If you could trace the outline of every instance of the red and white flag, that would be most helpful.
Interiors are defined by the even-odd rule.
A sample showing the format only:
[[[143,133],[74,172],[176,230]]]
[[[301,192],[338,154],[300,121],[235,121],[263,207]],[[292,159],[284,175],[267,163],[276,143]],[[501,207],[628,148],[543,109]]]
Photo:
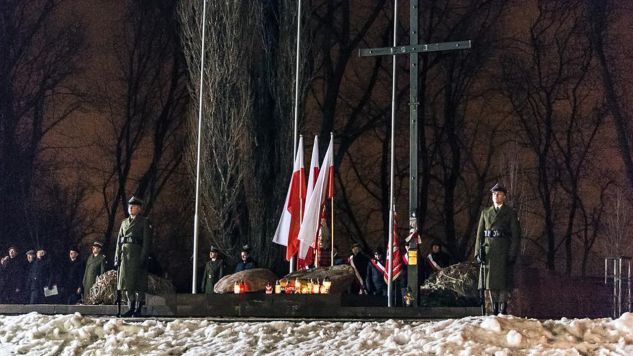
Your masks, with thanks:
[[[319,157],[318,136],[315,136],[312,153],[307,186],[306,201],[309,200],[314,190],[315,185],[319,174]],[[301,269],[310,266],[314,261],[314,250],[316,246],[316,239],[312,246],[308,246],[308,252],[305,259],[299,258],[297,262],[297,269]],[[304,242],[300,240],[300,246],[304,244]],[[316,231],[318,236],[321,231]]]
[[[333,174],[333,137],[329,144],[321,167],[329,167],[319,171],[318,177],[311,195],[307,200],[304,217],[299,233],[299,239],[302,243],[299,250],[299,258],[305,258],[308,252],[309,247],[315,243],[320,224],[321,211],[329,191],[329,183]]]
[[[304,168],[303,149],[303,138],[300,137],[294,164],[292,177],[281,217],[272,242],[288,247],[286,249],[286,260],[289,261],[296,253],[299,248],[299,240],[297,239],[300,228],[306,194],[305,172]]]
[[[398,242],[397,226],[396,219],[396,214],[394,210],[393,229],[393,240],[391,249],[387,249],[391,254],[391,262],[393,267],[392,274],[392,281],[394,281],[399,277],[402,272],[403,268],[404,268],[402,260],[401,253]],[[385,275],[385,282],[388,283],[388,279]]]

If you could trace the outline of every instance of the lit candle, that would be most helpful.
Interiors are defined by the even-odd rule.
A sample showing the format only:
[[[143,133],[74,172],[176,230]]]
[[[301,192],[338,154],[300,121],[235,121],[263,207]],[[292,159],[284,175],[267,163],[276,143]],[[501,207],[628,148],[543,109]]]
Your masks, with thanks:
[[[319,294],[320,290],[320,283],[318,279],[317,278],[317,282],[313,284],[312,293],[315,294]]]
[[[323,286],[322,291],[323,294],[328,294],[330,290],[331,285],[331,281],[326,277],[323,282]]]

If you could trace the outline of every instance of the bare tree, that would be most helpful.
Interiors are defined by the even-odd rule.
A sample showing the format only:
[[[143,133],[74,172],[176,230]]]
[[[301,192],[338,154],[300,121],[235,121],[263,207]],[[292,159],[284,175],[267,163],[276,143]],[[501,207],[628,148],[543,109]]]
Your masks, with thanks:
[[[44,138],[80,107],[81,99],[71,80],[80,70],[78,56],[85,46],[83,25],[73,14],[62,16],[60,10],[64,2],[60,0],[6,0],[0,6],[0,49],[3,55],[0,65],[0,168],[2,172],[0,180],[0,192],[4,201],[0,210],[0,236],[4,239],[17,236],[24,238],[29,235],[33,243],[38,243],[40,231],[36,229],[36,225],[27,223],[34,213],[33,185],[41,159]]]
[[[544,235],[546,239],[547,269],[555,269],[555,257],[557,249],[558,220],[564,211],[558,207],[565,206],[567,212],[566,231],[561,243],[565,243],[567,273],[571,273],[572,259],[571,243],[578,200],[578,184],[587,153],[601,120],[596,120],[587,138],[583,133],[586,128],[583,115],[592,110],[590,104],[585,104],[589,88],[585,80],[591,61],[591,56],[581,30],[582,15],[577,2],[571,1],[556,3],[537,1],[537,14],[530,27],[529,37],[519,51],[525,52],[524,59],[505,58],[503,64],[505,80],[504,87],[521,129],[518,133],[524,145],[532,151],[535,158],[536,187],[542,207],[542,214],[537,213],[544,221]],[[563,203],[562,195],[566,188],[569,193],[570,207]],[[567,177],[561,176],[559,163],[566,167]]]
[[[126,214],[127,199],[134,194],[146,200],[145,213],[151,213],[154,202],[182,161],[184,145],[183,116],[187,99],[184,63],[179,45],[175,5],[168,1],[147,4],[130,1],[126,3],[124,27],[114,36],[112,48],[116,56],[117,65],[111,81],[105,82],[95,96],[95,106],[104,112],[110,136],[99,137],[99,145],[105,153],[107,166],[103,168],[101,162],[95,162],[95,170],[104,178],[100,183],[100,192],[103,200],[106,222],[104,234],[106,243],[111,240],[120,208]],[[138,162],[149,162],[142,166]]]

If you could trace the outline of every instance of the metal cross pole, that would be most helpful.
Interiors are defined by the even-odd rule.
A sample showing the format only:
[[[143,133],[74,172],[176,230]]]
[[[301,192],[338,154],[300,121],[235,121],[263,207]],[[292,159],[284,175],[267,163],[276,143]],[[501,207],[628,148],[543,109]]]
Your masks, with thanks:
[[[419,44],[419,11],[418,0],[410,0],[410,44],[405,46],[397,46],[391,47],[360,49],[359,56],[363,57],[391,55],[396,62],[396,56],[402,54],[409,54],[410,76],[410,169],[409,192],[409,217],[411,218],[417,215],[418,201],[417,203],[418,178],[418,104],[418,54],[420,53],[467,49],[471,47],[471,40],[450,42]],[[418,304],[419,285],[418,268],[411,268],[407,274],[412,274],[409,278],[408,286],[413,293],[414,301]],[[392,109],[392,122],[395,121],[395,110]],[[388,264],[390,276],[394,264]],[[417,249],[417,241],[414,241],[411,247]],[[397,23],[397,14],[394,18],[394,23]],[[389,288],[393,282],[389,280]],[[395,7],[397,7],[397,1],[395,1]],[[392,235],[391,230],[387,233]]]

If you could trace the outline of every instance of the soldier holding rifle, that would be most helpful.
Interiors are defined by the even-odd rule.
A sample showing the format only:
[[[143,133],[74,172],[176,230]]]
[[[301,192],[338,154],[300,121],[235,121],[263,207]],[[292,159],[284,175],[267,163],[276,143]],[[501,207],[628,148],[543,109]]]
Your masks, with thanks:
[[[477,232],[475,251],[475,257],[481,264],[479,283],[479,289],[488,290],[492,301],[494,315],[500,313],[505,315],[510,294],[513,287],[513,269],[518,255],[520,243],[520,227],[516,212],[505,204],[507,189],[498,183],[491,189],[493,206],[487,208],[482,211]]]

